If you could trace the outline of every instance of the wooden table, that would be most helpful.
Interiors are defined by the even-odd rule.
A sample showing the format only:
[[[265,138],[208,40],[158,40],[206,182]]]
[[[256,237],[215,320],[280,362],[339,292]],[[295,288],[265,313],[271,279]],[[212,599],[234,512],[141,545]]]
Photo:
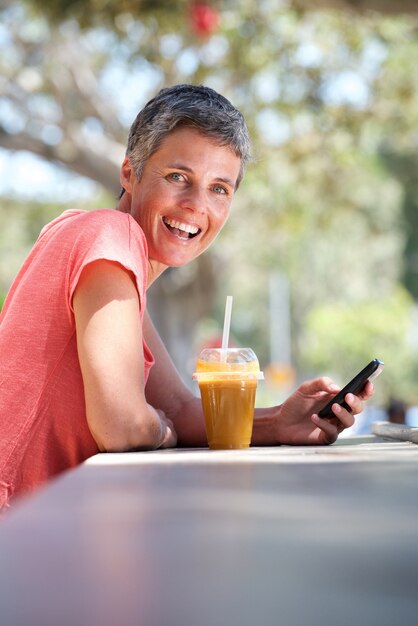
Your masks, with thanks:
[[[418,446],[409,442],[391,442],[372,436],[341,440],[331,447],[255,448],[245,451],[172,450],[143,453],[97,455],[75,471],[70,471],[27,500],[19,503],[0,523],[0,601],[2,626],[303,626],[377,626],[414,625],[418,623]]]

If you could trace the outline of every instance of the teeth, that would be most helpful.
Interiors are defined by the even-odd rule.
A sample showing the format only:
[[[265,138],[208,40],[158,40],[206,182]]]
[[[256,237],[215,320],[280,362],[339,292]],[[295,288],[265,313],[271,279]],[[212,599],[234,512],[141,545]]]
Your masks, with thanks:
[[[166,224],[173,228],[175,228],[191,234],[195,234],[199,231],[198,227],[187,224],[177,221],[169,219],[164,217],[163,220]]]

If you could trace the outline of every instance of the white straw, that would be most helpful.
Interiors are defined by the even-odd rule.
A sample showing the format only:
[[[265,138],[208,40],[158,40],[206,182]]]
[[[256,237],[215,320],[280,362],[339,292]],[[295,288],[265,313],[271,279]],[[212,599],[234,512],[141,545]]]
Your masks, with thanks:
[[[229,337],[231,318],[232,304],[233,296],[226,296],[226,302],[224,322],[222,341],[222,349],[227,349],[229,342]]]

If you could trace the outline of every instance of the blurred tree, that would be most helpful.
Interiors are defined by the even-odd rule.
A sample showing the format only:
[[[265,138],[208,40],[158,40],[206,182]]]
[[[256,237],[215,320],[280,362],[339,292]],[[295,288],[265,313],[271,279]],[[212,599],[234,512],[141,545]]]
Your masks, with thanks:
[[[237,10],[237,3],[230,0],[209,0],[205,1],[191,0],[173,0],[169,3],[159,0],[38,0],[24,0],[27,4],[39,9],[51,19],[56,22],[61,22],[69,18],[74,18],[84,26],[97,25],[99,19],[109,22],[114,21],[122,14],[127,13],[141,18],[150,15],[169,20],[180,11],[187,15],[199,34],[210,34],[218,22],[218,10]],[[288,0],[280,4],[292,8],[308,10],[329,9],[336,9],[341,11],[365,12],[374,11],[384,14],[414,14],[418,13],[418,7],[415,0]],[[271,3],[273,8],[278,3]]]
[[[402,212],[405,235],[405,244],[403,258],[403,263],[401,274],[402,281],[417,302],[418,300],[418,157],[416,153],[394,152],[392,146],[392,151],[382,150],[382,158],[389,172],[396,176],[402,185],[403,190],[402,199]]]
[[[378,300],[365,300],[354,307],[347,304],[337,306],[316,306],[307,317],[310,341],[304,347],[306,359],[314,371],[320,370],[334,376],[342,384],[351,378],[359,368],[359,364],[365,364],[375,357],[381,358],[386,364],[384,375],[385,383],[379,381],[379,404],[389,403],[391,397],[400,397],[409,404],[418,404],[418,392],[415,385],[410,383],[418,376],[418,361],[416,319],[416,308],[410,295],[403,289],[398,288],[386,297]],[[348,359],[342,358],[343,354],[349,355]]]
[[[397,15],[410,13],[415,15],[418,11],[418,7],[415,0],[293,0],[292,4],[297,7],[308,9],[336,9],[345,11],[349,10],[358,12],[371,11],[376,11],[385,14],[392,14]]]
[[[336,307],[373,300],[386,301],[400,275],[405,234],[402,210],[403,182],[381,157],[382,146],[393,147],[401,154],[415,151],[418,88],[415,69],[417,21],[412,18],[387,19],[376,13],[304,12],[270,0],[206,3],[213,11],[211,21],[195,15],[196,4],[179,0],[168,5],[158,2],[65,2],[65,11],[58,1],[16,3],[9,0],[0,14],[0,146],[10,150],[28,150],[101,183],[114,197],[118,189],[118,168],[122,159],[128,126],[141,106],[161,86],[178,82],[206,83],[222,92],[245,113],[253,139],[255,159],[237,196],[231,218],[214,249],[219,260],[215,266],[200,260],[197,267],[168,272],[156,285],[155,302],[163,297],[173,303],[163,309],[177,319],[182,306],[188,327],[181,330],[187,343],[195,321],[213,307],[214,274],[221,276],[216,294],[217,315],[220,320],[226,292],[239,294],[234,303],[233,331],[238,341],[254,345],[263,362],[269,359],[267,283],[270,270],[281,268],[290,278],[295,362],[299,369],[311,369],[318,361],[309,358],[303,346],[312,345],[313,326],[306,322],[318,306]],[[358,354],[344,355],[346,345],[340,342],[335,348],[356,370]],[[51,10],[58,19],[44,17]],[[203,286],[196,298],[195,285]]]

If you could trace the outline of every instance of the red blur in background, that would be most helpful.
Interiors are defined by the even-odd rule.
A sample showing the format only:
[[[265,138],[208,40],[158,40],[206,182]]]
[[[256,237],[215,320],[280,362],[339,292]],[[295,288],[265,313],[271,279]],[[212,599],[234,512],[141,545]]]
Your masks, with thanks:
[[[190,18],[191,28],[195,35],[202,37],[208,37],[214,33],[218,28],[220,24],[220,16],[218,11],[214,8],[204,3],[192,3],[190,10]]]

